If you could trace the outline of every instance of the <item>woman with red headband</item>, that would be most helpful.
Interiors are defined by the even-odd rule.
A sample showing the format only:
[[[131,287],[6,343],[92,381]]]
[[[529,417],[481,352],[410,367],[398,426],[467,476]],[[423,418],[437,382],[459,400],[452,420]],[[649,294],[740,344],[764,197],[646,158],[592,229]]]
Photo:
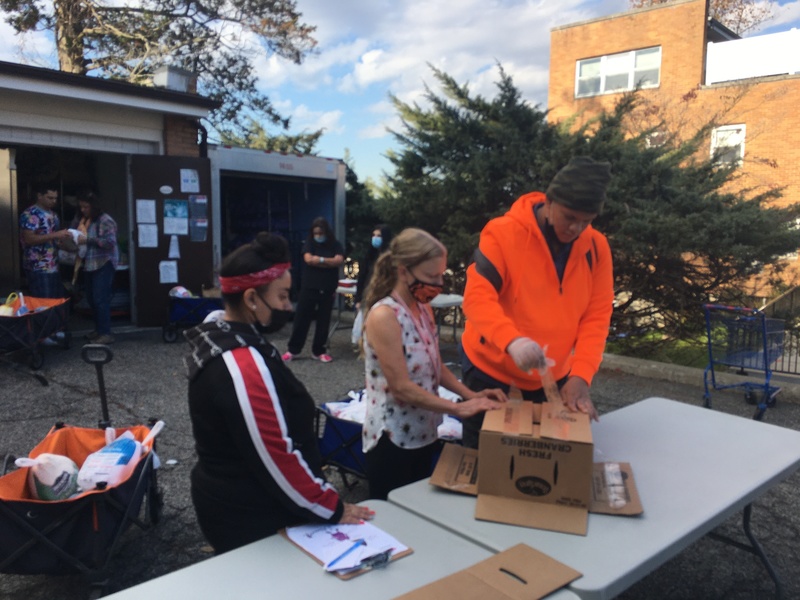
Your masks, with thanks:
[[[191,475],[192,499],[203,535],[219,554],[273,534],[284,527],[309,522],[332,523],[357,523],[372,516],[369,508],[343,503],[335,489],[324,481],[313,423],[315,401],[283,362],[279,352],[262,334],[280,330],[291,314],[290,290],[291,279],[288,247],[284,239],[262,231],[253,242],[234,251],[223,260],[219,277],[225,313],[185,332],[192,353],[186,358],[189,380],[189,406],[198,459]]]

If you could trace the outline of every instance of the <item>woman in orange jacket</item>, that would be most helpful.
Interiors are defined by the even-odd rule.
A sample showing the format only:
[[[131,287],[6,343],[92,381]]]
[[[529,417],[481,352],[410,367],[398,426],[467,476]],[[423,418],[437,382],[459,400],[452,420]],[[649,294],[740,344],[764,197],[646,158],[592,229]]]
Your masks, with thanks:
[[[483,229],[473,263],[469,266],[463,306],[466,322],[462,343],[462,370],[465,384],[474,391],[498,387],[507,391],[512,386],[520,389],[524,399],[540,402],[545,400],[539,368],[553,361],[552,373],[558,384],[563,402],[572,410],[579,410],[598,418],[589,394],[591,382],[600,365],[610,322],[614,296],[611,252],[606,237],[591,227],[591,223],[601,211],[610,177],[610,164],[576,156],[556,174],[545,194],[534,192],[519,197],[505,215],[491,220]],[[476,448],[483,418],[481,414],[464,421],[464,445]]]

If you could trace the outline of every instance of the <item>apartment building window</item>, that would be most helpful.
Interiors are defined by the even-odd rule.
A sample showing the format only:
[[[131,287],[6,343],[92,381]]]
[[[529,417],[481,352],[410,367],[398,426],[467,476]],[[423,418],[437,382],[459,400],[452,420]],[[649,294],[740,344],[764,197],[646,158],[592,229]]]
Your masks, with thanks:
[[[575,97],[583,97],[632,90],[638,85],[642,88],[658,87],[660,81],[661,47],[648,48],[577,61],[576,70]]]
[[[740,166],[744,157],[746,126],[743,124],[719,126],[712,131],[710,152],[713,159],[714,156],[719,164]]]

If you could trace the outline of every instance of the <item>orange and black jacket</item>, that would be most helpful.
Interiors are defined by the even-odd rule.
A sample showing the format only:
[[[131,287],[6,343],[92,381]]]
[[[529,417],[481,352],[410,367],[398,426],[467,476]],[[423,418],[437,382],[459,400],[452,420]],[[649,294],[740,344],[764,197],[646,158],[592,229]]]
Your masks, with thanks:
[[[589,384],[599,368],[608,333],[614,298],[612,256],[606,237],[589,225],[574,242],[561,281],[544,236],[535,218],[534,206],[545,201],[544,193],[536,192],[519,197],[505,215],[491,220],[482,231],[474,263],[469,266],[463,306],[466,322],[462,343],[467,356],[474,366],[494,379],[524,390],[540,389],[541,383],[538,372],[524,373],[515,364],[505,348],[517,337],[528,337],[547,349],[547,356],[556,362],[553,373],[556,380],[569,374],[583,378]]]

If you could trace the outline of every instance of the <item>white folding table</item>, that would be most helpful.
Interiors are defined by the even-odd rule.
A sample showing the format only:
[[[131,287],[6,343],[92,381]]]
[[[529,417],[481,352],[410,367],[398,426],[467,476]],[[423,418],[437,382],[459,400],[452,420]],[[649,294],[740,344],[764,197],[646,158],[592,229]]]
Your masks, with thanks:
[[[750,503],[800,467],[800,432],[662,398],[650,398],[604,415],[593,427],[596,461],[630,462],[645,511],[640,517],[617,517],[590,513],[587,537],[475,520],[475,498],[434,488],[425,480],[391,491],[388,500],[497,553],[517,543],[525,543],[584,573],[568,587],[583,598],[604,599],[616,596],[734,514],[744,509],[744,526],[752,542],[756,543],[749,532]],[[763,553],[759,554],[780,591],[780,583]]]
[[[371,500],[364,503],[377,512],[373,523],[413,549],[413,554],[392,562],[384,568],[371,571],[346,581],[326,572],[304,552],[280,535],[275,535],[106,597],[110,600],[171,600],[175,598],[190,598],[196,600],[305,599],[348,600],[361,599],[379,600],[392,598],[460,570],[491,556],[492,552],[385,501]],[[575,594],[563,588],[548,596],[547,600],[579,600]]]

